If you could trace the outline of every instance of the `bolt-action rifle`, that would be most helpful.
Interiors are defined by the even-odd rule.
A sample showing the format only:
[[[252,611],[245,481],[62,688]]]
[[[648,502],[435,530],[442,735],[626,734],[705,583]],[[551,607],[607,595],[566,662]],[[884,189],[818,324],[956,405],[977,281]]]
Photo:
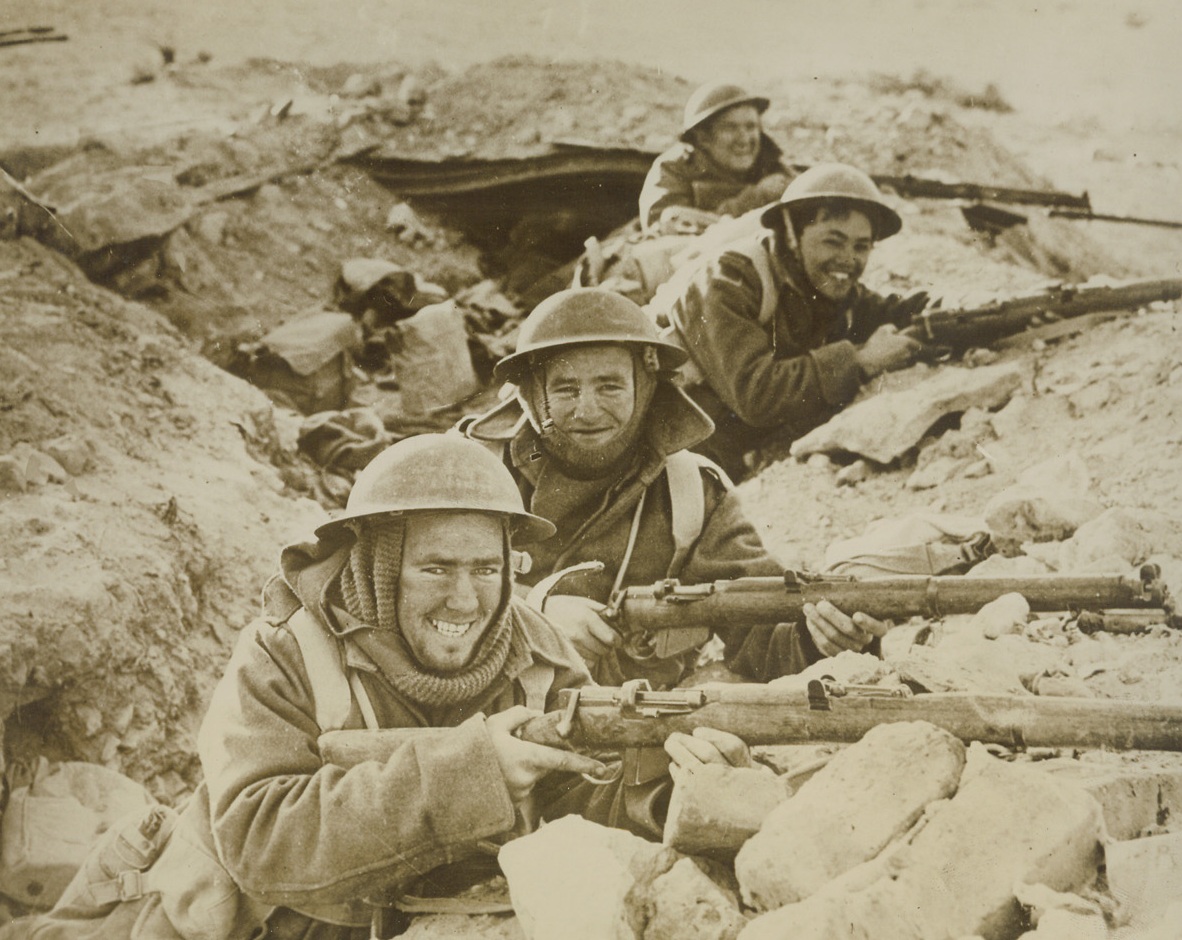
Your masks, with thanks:
[[[1091,211],[1090,199],[1086,192],[1077,195],[1060,191],[1043,189],[1037,190],[970,182],[950,182],[904,174],[886,174],[870,173],[871,177],[878,186],[888,188],[904,198],[954,199],[1037,205],[1084,211]],[[810,169],[808,164],[793,164],[792,169],[798,174]]]
[[[981,306],[958,309],[927,308],[916,315],[905,332],[925,342],[952,350],[963,350],[973,346],[983,346],[1041,323],[1104,311],[1135,310],[1149,303],[1182,298],[1182,277],[1138,280],[1110,286],[1082,286],[1058,285],[1044,290],[997,300]]]
[[[1173,602],[1155,564],[1141,567],[1138,577],[1045,575],[1019,578],[991,578],[964,576],[899,576],[859,580],[840,576],[820,576],[789,570],[781,577],[748,577],[690,585],[671,580],[619,590],[602,614],[621,634],[627,648],[635,654],[665,658],[702,645],[711,634],[724,628],[803,621],[803,605],[827,600],[849,614],[860,611],[883,621],[922,616],[930,618],[974,612],[1002,595],[1017,592],[1025,597],[1033,612],[1144,610],[1161,611],[1162,621],[1177,626]]]
[[[813,679],[804,690],[753,684],[726,684],[705,688],[653,692],[642,679],[620,686],[561,690],[557,709],[524,723],[517,735],[527,741],[570,750],[619,751],[634,747],[659,747],[672,732],[690,733],[699,726],[731,732],[751,746],[818,742],[855,742],[876,725],[899,721],[927,720],[963,740],[999,744],[1009,747],[1060,747],[1182,751],[1182,706],[1146,702],[969,693],[912,693],[907,687],[843,686],[829,679]],[[368,760],[386,761],[397,748],[420,737],[445,733],[449,729],[415,728],[326,732],[318,740],[324,762],[346,767]]]

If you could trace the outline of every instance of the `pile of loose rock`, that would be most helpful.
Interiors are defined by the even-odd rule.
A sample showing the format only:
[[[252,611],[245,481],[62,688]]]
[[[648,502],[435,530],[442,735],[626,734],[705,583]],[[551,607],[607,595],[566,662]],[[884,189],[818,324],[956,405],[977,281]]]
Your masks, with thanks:
[[[760,763],[750,768],[711,766],[678,777],[661,846],[574,818],[563,819],[503,848],[501,858],[521,929],[528,938],[743,938],[872,937],[876,940],[940,940],[951,937],[1148,937],[1172,923],[1182,904],[1182,836],[1161,824],[1182,806],[1182,761],[1163,759],[1157,766],[1125,761],[1035,763],[962,743],[941,728],[919,721],[878,726],[854,744],[818,761],[815,749],[776,749],[781,774]]]

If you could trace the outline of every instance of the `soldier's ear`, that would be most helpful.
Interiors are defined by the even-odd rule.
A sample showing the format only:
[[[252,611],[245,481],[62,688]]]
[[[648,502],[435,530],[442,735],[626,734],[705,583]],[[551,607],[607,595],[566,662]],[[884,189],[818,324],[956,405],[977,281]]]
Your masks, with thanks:
[[[655,346],[645,346],[643,350],[643,362],[645,371],[654,374],[660,371],[661,367],[658,350]]]

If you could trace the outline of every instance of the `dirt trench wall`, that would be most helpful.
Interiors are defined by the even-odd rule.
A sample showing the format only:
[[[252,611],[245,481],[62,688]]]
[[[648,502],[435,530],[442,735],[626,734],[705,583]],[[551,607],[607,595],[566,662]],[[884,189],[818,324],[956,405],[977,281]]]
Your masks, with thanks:
[[[259,592],[284,539],[324,518],[315,503],[289,495],[274,464],[292,460],[264,395],[208,363],[159,315],[90,284],[74,266],[30,240],[0,243],[0,450],[4,466],[4,491],[0,499],[0,706],[8,758],[28,752],[100,762],[147,782],[161,797],[171,797],[194,781],[193,733],[238,630],[257,610]],[[31,449],[61,457],[46,477]]]

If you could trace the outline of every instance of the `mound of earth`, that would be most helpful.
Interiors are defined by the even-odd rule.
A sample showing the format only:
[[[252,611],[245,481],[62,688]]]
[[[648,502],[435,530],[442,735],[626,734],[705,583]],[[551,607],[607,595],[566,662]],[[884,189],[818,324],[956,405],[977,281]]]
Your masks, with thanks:
[[[6,494],[0,506],[3,558],[0,573],[0,696],[8,758],[38,754],[103,763],[147,783],[161,798],[171,800],[195,782],[194,734],[205,703],[241,626],[257,613],[260,587],[275,568],[278,547],[287,537],[325,517],[312,501],[293,497],[278,469],[295,459],[270,403],[259,391],[212,366],[159,314],[90,284],[72,264],[28,239],[0,243],[3,423],[0,427]]]

